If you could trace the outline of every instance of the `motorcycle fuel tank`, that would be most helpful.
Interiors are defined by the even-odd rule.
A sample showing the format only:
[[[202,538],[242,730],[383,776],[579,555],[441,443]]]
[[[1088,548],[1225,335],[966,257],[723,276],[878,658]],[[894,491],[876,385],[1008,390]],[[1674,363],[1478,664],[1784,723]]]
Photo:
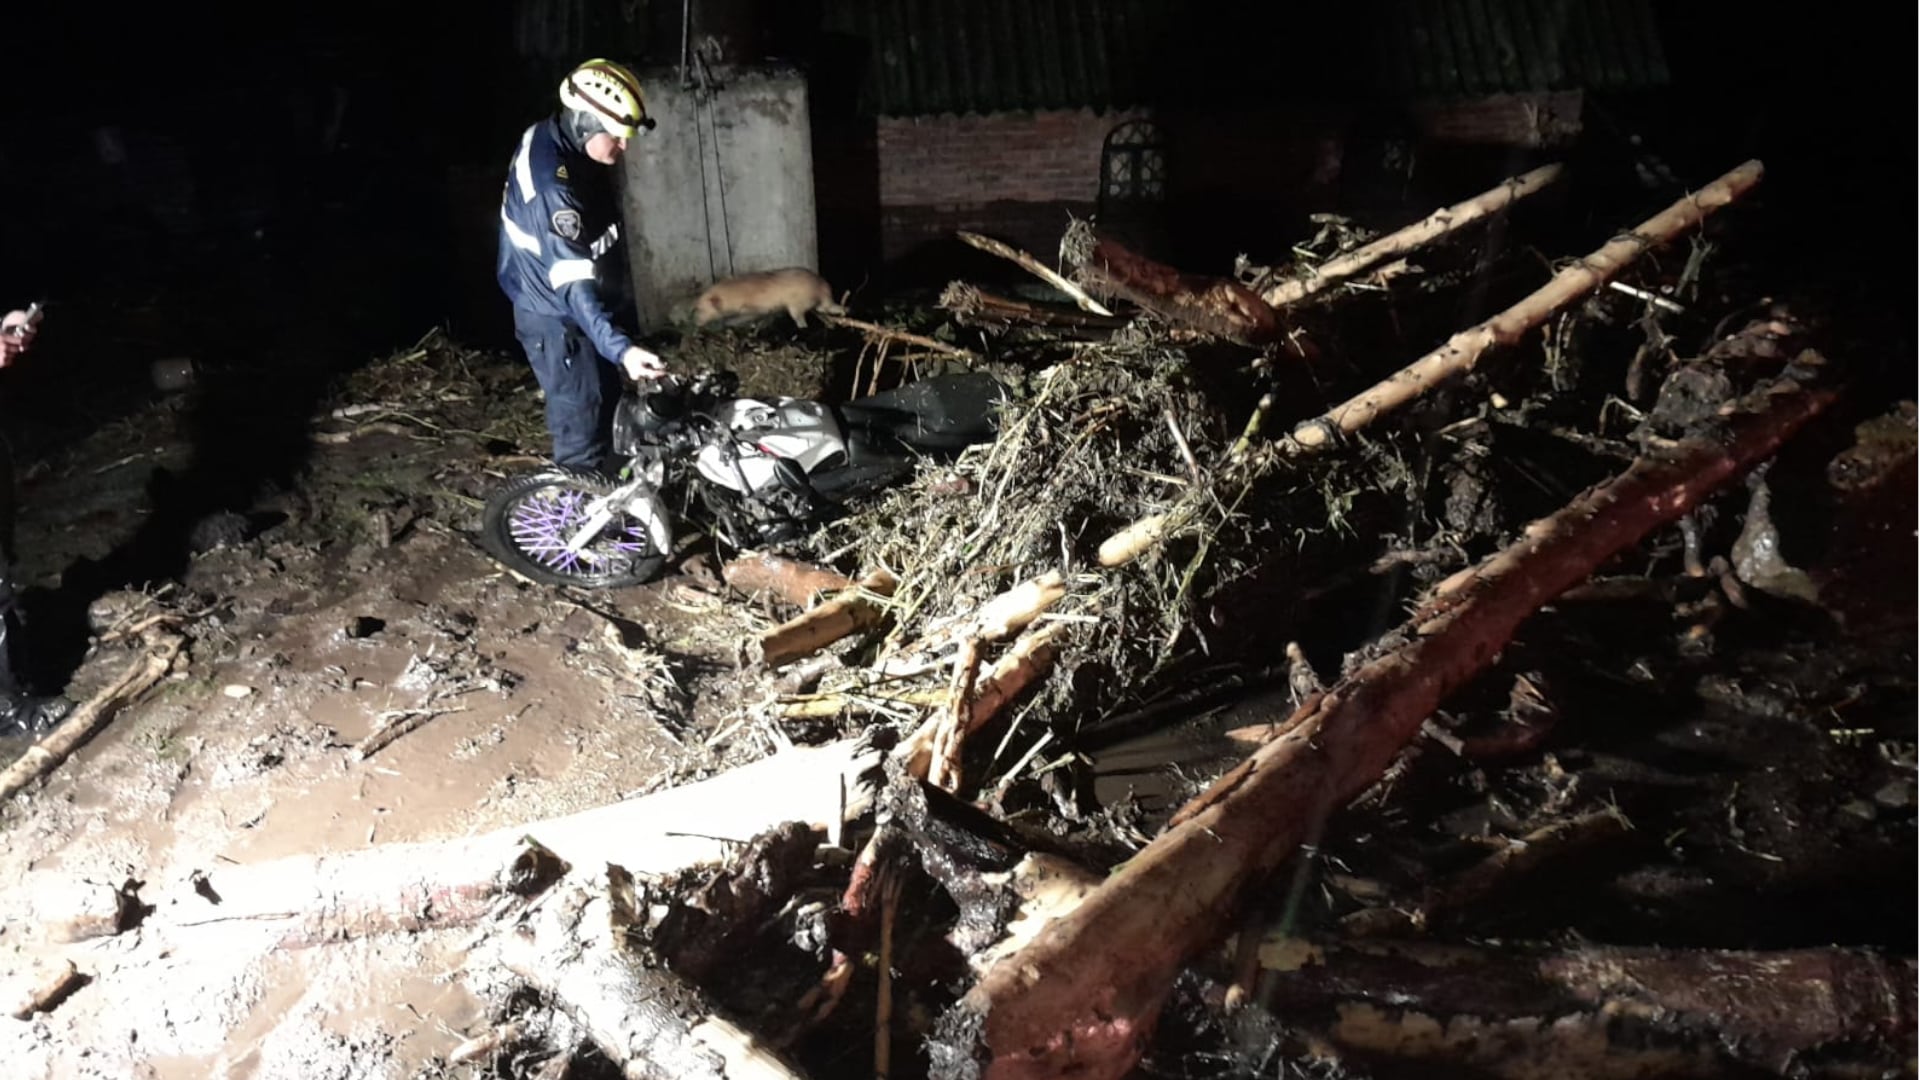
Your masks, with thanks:
[[[845,461],[846,439],[835,416],[821,403],[797,399],[781,399],[771,403],[745,398],[728,402],[720,418],[736,436],[736,459],[730,462],[720,447],[708,445],[696,454],[695,467],[708,481],[739,492],[743,476],[747,492],[756,491],[775,480],[775,458],[788,458],[809,475],[819,468]]]

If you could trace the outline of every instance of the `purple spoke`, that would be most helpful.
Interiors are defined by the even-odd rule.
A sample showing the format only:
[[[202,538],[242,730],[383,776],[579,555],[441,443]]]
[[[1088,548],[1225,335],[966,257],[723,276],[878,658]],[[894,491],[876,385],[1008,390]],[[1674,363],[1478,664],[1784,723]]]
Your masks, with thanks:
[[[509,530],[516,546],[529,557],[551,569],[568,573],[598,571],[648,549],[645,531],[628,516],[619,538],[606,535],[598,538],[586,549],[574,554],[565,550],[569,530],[575,526],[589,498],[584,493],[570,490],[538,492],[515,508],[509,520]]]

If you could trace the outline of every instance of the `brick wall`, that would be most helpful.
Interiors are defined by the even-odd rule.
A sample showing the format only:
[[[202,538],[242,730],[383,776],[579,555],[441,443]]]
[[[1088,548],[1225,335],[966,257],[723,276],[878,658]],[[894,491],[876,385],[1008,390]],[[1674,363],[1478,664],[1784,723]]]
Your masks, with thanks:
[[[975,206],[999,202],[1090,202],[1097,198],[1103,142],[1111,129],[1139,115],[1083,109],[982,115],[882,118],[877,129],[879,188],[882,206]]]
[[[1475,154],[1516,147],[1549,148],[1578,132],[1580,96],[1575,93],[1506,96],[1408,106],[1406,136],[1456,150],[1421,156],[1421,170],[1448,190],[1427,192],[1409,188],[1401,179],[1373,177],[1349,151],[1377,155],[1379,148],[1355,137],[1353,112],[1338,107],[1252,110],[1212,109],[1155,115],[1144,111],[1059,110],[1009,114],[883,118],[865,127],[816,133],[816,184],[822,217],[822,260],[844,242],[846,265],[861,273],[873,257],[890,264],[950,241],[957,228],[990,233],[1051,261],[1069,215],[1087,217],[1096,212],[1104,140],[1115,127],[1135,119],[1154,119],[1166,138],[1169,198],[1165,211],[1142,227],[1181,240],[1187,257],[1222,264],[1239,252],[1279,253],[1308,229],[1305,214],[1326,209],[1360,210],[1379,202],[1411,199],[1422,206],[1472,192],[1451,190],[1502,163],[1479,161]],[[1456,179],[1442,165],[1451,158],[1470,176]]]
[[[1069,216],[1088,217],[1097,210],[1105,139],[1115,127],[1134,120],[1154,119],[1166,139],[1169,205],[1200,203],[1227,213],[1231,202],[1265,204],[1294,197],[1314,182],[1317,161],[1324,156],[1325,118],[1305,116],[1278,122],[1270,113],[1240,118],[1219,109],[1180,115],[1082,109],[1000,114],[881,119],[872,137],[872,162],[881,208],[879,234],[881,259],[893,261],[963,229],[986,232],[1025,247],[1050,260]]]
[[[1421,136],[1436,143],[1535,148],[1558,146],[1579,134],[1583,99],[1579,91],[1549,93],[1496,95],[1453,102],[1419,103],[1408,109]]]

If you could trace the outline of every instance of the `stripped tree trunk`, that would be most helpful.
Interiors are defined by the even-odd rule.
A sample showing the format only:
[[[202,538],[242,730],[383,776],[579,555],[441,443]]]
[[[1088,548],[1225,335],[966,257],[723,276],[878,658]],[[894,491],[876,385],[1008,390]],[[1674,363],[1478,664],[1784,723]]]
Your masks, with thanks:
[[[879,570],[869,574],[858,584],[767,632],[758,641],[759,660],[771,669],[804,658],[850,635],[879,624],[886,617],[886,609],[878,598],[890,597],[898,580],[887,570]]]
[[[1351,434],[1450,379],[1471,370],[1486,351],[1497,346],[1511,346],[1561,308],[1600,287],[1643,254],[1668,243],[1759,183],[1764,172],[1760,161],[1749,161],[1563,270],[1529,296],[1478,325],[1455,334],[1447,343],[1368,389],[1295,428],[1285,448],[1294,453],[1321,450],[1334,444],[1338,435]]]
[[[36,779],[51,772],[112,719],[121,706],[158,683],[167,673],[185,641],[179,634],[163,633],[147,653],[134,661],[120,678],[102,688],[75,708],[39,742],[31,746],[0,774],[0,799],[9,799]]]
[[[863,764],[878,764],[878,752],[869,760],[856,742],[845,741],[814,748],[794,748],[701,782],[557,818],[511,826],[480,835],[437,842],[394,843],[338,854],[291,857],[217,869],[162,895],[143,926],[149,930],[218,936],[222,931],[260,931],[281,947],[296,947],[381,933],[459,927],[479,921],[515,890],[515,882],[501,869],[514,865],[531,839],[575,867],[623,866],[636,873],[667,874],[692,866],[722,862],[741,844],[776,826],[793,820],[837,832],[844,806],[854,799]]]
[[[1043,306],[990,293],[964,282],[954,281],[947,286],[938,302],[941,307],[954,313],[960,321],[979,326],[1007,326],[1017,324],[1084,329],[1114,330],[1126,325],[1126,319],[1113,316],[1101,316],[1054,306]]]
[[[630,941],[629,930],[638,920],[630,877],[614,866],[597,873],[569,875],[538,901],[527,919],[503,934],[496,947],[501,965],[545,992],[578,1021],[596,1047],[631,1080],[796,1080],[801,1074],[780,1053],[751,1034],[698,989]]]
[[[1467,200],[1434,212],[1424,219],[1352,251],[1334,257],[1299,278],[1282,281],[1263,290],[1262,298],[1275,309],[1291,304],[1350,277],[1379,262],[1405,254],[1508,207],[1558,180],[1564,170],[1556,163],[1535,169]]]

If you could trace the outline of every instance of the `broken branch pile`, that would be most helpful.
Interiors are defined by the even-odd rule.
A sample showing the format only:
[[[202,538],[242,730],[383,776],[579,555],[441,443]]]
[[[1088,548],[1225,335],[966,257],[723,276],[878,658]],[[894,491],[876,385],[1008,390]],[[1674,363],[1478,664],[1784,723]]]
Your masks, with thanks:
[[[1490,422],[1484,409],[1444,427],[1380,424],[1361,442],[1339,439],[1473,371],[1483,352],[1528,348],[1531,328],[1577,317],[1565,310],[1758,183],[1759,163],[1749,163],[1565,269],[1507,311],[1378,384],[1391,401],[1371,409],[1290,403],[1259,382],[1271,353],[1236,370],[1199,372],[1156,326],[1137,321],[1099,342],[1062,342],[1004,407],[1000,439],[922,475],[814,539],[812,550],[850,555],[840,572],[885,573],[892,581],[818,690],[774,702],[777,716],[883,718],[903,736],[891,756],[898,772],[1004,812],[1003,796],[1030,762],[1035,776],[1071,771],[1087,720],[1170,689],[1214,661],[1278,660],[1273,622],[1239,623],[1224,603],[1278,563],[1346,559],[1365,576],[1413,566],[1433,587],[1403,627],[1349,653],[1343,680],[1324,691],[1294,646],[1284,651],[1297,709],[1236,730],[1262,747],[1177,814],[1155,840],[1113,871],[1066,869],[1074,900],[1022,927],[1022,943],[978,964],[980,884],[1010,872],[1013,854],[956,874],[956,850],[916,837],[919,861],[963,909],[953,941],[974,960],[978,980],[933,1034],[931,1072],[941,1076],[1121,1076],[1137,1065],[1182,970],[1228,936],[1246,896],[1364,792],[1376,787],[1423,732],[1458,756],[1494,743],[1535,751],[1539,736],[1459,739],[1435,719],[1549,600],[1714,497],[1727,482],[1766,459],[1833,400],[1815,353],[1742,369],[1678,427],[1643,428],[1639,447],[1607,434],[1549,432],[1577,452],[1633,465],[1608,483],[1529,480],[1560,495],[1552,513],[1477,516],[1465,507]],[[1230,280],[1175,272],[1075,224],[1062,253],[1093,295],[1129,300],[1161,322],[1245,346],[1275,346],[1286,333],[1270,300]],[[1551,182],[1559,170],[1542,169],[1328,266],[1342,273],[1440,239]],[[942,304],[977,327],[1079,324],[1079,318],[954,283]],[[883,815],[842,909],[865,911],[878,865],[896,859],[898,822]],[[982,774],[967,740],[1012,708],[1021,710]],[[1047,789],[1061,815],[1080,824],[1072,779]],[[1322,290],[1339,275],[1271,294],[1283,304]],[[1672,392],[1684,396],[1698,372],[1678,360]],[[1531,872],[1527,859],[1488,860],[1502,874]],[[1400,500],[1405,517],[1351,520]],[[1527,419],[1491,393],[1501,424]],[[1755,341],[1771,333],[1762,319],[1732,337]],[[1408,918],[1400,932],[1433,932],[1425,918]],[[1323,428],[1294,427],[1324,409]],[[1027,752],[1008,768],[1006,750],[1017,743]],[[1034,271],[1075,297],[1057,273]],[[1439,553],[1406,548],[1423,535]],[[1663,392],[1654,421],[1675,409]],[[1428,491],[1437,472],[1454,490]],[[1552,828],[1528,831],[1546,848]],[[1569,394],[1557,383],[1530,395]],[[1590,819],[1625,823],[1612,809]]]
[[[1128,700],[1159,672],[1177,667],[1196,637],[1202,650],[1211,631],[1196,617],[1209,597],[1254,567],[1275,531],[1289,543],[1327,527],[1326,487],[1357,484],[1376,467],[1370,461],[1328,460],[1310,485],[1276,483],[1254,491],[1227,462],[1239,430],[1185,373],[1181,353],[1132,330],[1104,343],[1079,345],[1071,356],[1031,376],[1026,395],[1006,404],[997,442],[970,450],[948,467],[933,467],[814,540],[819,550],[850,545],[858,567],[884,567],[899,579],[888,598],[886,631],[866,643],[873,654],[827,677],[816,694],[776,702],[776,712],[819,716],[824,698],[861,712],[893,716],[911,729],[939,710],[967,717],[960,730],[974,731],[1015,700],[1027,701],[1050,723],[1066,715],[1109,710]],[[1160,531],[1167,553],[1111,573],[1102,542],[1122,522],[1167,513],[1173,507],[1192,507]],[[790,624],[761,642],[781,662],[803,655],[783,645],[798,631]],[[812,611],[794,622],[814,624]]]

